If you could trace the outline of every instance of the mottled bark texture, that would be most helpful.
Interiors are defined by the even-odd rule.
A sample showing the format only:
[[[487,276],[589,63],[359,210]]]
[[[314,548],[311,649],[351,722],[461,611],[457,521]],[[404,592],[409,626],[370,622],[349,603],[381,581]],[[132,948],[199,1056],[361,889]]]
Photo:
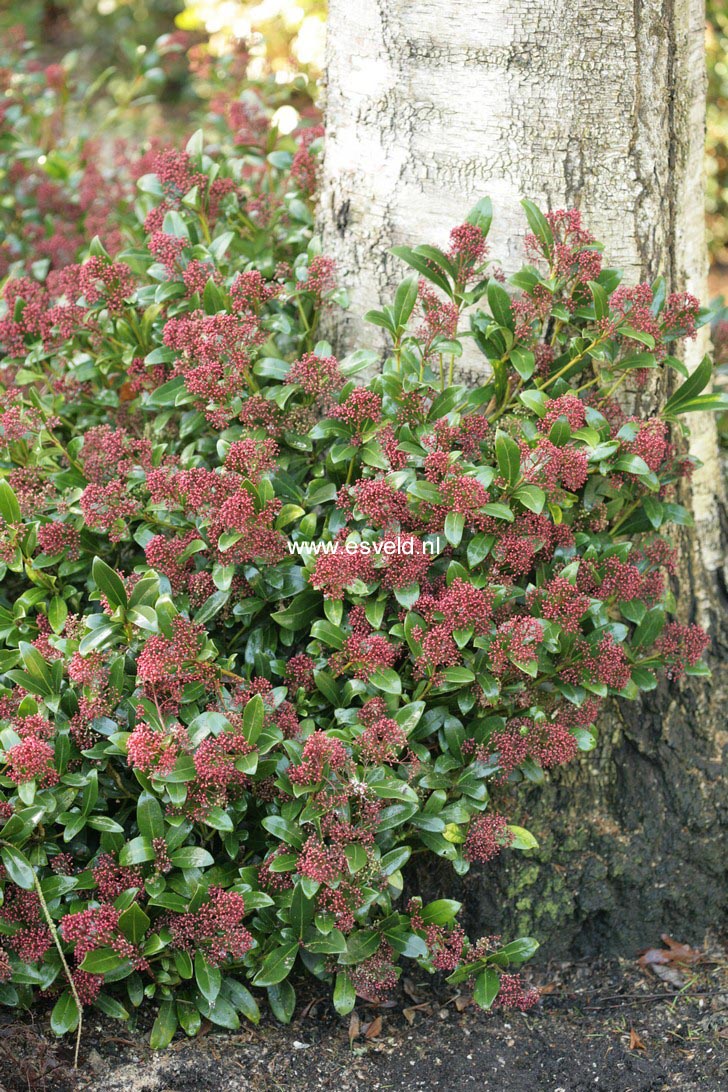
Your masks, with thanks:
[[[490,249],[510,273],[520,261],[523,230],[522,195],[552,208],[576,205],[631,284],[662,271],[672,285],[704,295],[705,264],[702,180],[704,91],[703,8],[699,0],[448,0],[330,0],[326,154],[320,218],[326,253],[335,257],[352,297],[352,310],[331,329],[339,351],[363,344],[382,346],[381,332],[360,322],[364,311],[387,300],[403,269],[385,253],[392,244],[442,243],[476,199],[489,193],[496,209]],[[460,883],[473,930],[535,934],[549,950],[632,952],[667,930],[694,942],[724,914],[726,794],[719,775],[726,740],[726,625],[718,467],[713,422],[693,419],[694,451],[706,464],[686,494],[697,528],[682,535],[683,565],[674,585],[684,620],[698,620],[712,631],[714,680],[664,684],[641,704],[622,703],[604,719],[600,749],[519,798],[517,819],[539,836],[541,848],[526,857],[508,852],[491,868]],[[639,413],[648,412],[652,395],[632,396]],[[469,356],[470,381],[477,382],[479,362]],[[705,345],[691,348],[688,361],[694,365]]]

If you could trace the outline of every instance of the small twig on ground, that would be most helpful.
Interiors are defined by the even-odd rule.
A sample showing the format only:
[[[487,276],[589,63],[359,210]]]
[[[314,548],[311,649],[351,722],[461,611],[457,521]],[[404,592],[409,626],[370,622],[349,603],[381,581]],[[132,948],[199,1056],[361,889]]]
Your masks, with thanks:
[[[627,995],[610,995],[601,999],[601,1003],[579,1006],[587,1010],[599,1009],[611,1002],[615,1003],[625,1003],[629,1004],[660,1000],[674,1002],[681,995],[677,992],[673,994],[658,993],[639,995],[635,994]],[[721,991],[690,991],[690,996],[704,997],[713,996],[718,996]]]

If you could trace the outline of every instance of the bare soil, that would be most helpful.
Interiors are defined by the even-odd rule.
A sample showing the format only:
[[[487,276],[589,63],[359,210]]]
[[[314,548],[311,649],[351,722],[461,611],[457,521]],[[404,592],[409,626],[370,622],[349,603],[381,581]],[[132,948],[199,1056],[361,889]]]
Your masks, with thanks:
[[[728,970],[723,950],[708,946],[697,963],[658,965],[660,976],[630,960],[602,960],[549,964],[531,976],[542,991],[542,1002],[528,1014],[505,1012],[481,1013],[466,998],[437,980],[404,980],[392,1007],[359,1006],[350,1019],[338,1018],[321,992],[304,993],[301,1013],[288,1028],[266,1016],[259,1027],[245,1026],[238,1033],[221,1032],[208,1025],[193,1042],[181,1037],[166,1052],[155,1055],[146,1044],[151,1014],[143,1009],[132,1026],[111,1021],[91,1010],[87,1015],[80,1070],[73,1074],[71,1040],[56,1041],[49,1032],[47,1014],[20,1020],[8,1013],[0,1023],[0,1088],[5,1092],[300,1092],[384,1092],[390,1090],[454,1092],[471,1088],[508,1092],[659,1092],[676,1089],[715,1092],[728,1088]]]

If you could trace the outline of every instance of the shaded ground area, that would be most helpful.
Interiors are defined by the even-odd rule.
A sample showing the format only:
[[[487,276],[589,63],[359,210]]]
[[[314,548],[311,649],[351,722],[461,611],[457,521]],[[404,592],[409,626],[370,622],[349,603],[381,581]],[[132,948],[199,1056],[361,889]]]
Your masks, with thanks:
[[[143,1012],[133,1028],[89,1012],[79,1074],[71,1073],[71,1044],[56,1042],[48,1032],[47,1016],[23,1024],[8,1016],[0,1025],[0,1079],[4,1092],[277,1092],[385,1092],[389,1090],[495,1090],[499,1092],[577,1092],[657,1092],[661,1090],[719,1090],[728,1087],[728,967],[723,950],[710,945],[700,954],[666,947],[666,958],[652,953],[645,968],[632,961],[604,961],[551,964],[532,976],[543,992],[541,1005],[527,1014],[479,1012],[465,997],[436,981],[404,981],[395,1005],[385,1009],[362,1005],[348,1020],[337,1017],[325,999],[311,992],[294,1024],[286,1028],[267,1018],[258,1028],[247,1026],[238,1033],[218,1033],[208,1026],[195,1041],[177,1040],[167,1052],[156,1056],[147,1048],[148,1016]]]

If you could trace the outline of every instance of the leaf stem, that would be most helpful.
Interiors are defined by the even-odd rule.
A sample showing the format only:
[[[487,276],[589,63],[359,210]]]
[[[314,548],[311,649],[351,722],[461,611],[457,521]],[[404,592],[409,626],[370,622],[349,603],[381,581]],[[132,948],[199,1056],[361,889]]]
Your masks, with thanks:
[[[612,526],[611,531],[612,535],[616,534],[619,528],[635,510],[640,506],[641,500],[637,500],[627,507],[622,514],[620,519]]]
[[[244,683],[248,681],[243,677],[229,670],[219,667],[220,674],[228,678],[234,679],[236,681]]]
[[[608,400],[627,378],[628,372],[626,369],[623,373],[605,393],[600,400],[600,405],[603,405]]]
[[[604,340],[606,336],[604,333],[595,339],[584,349],[574,357],[572,358],[553,375],[547,378],[539,389],[544,390],[578,363]]]
[[[78,1011],[78,1024],[74,1057],[74,1070],[78,1070],[78,1063],[83,1023],[83,1006],[80,1000],[75,983],[64,953],[58,932],[51,916],[36,872],[33,869],[33,879],[36,892],[50,932],[58,952],[70,990]]]

